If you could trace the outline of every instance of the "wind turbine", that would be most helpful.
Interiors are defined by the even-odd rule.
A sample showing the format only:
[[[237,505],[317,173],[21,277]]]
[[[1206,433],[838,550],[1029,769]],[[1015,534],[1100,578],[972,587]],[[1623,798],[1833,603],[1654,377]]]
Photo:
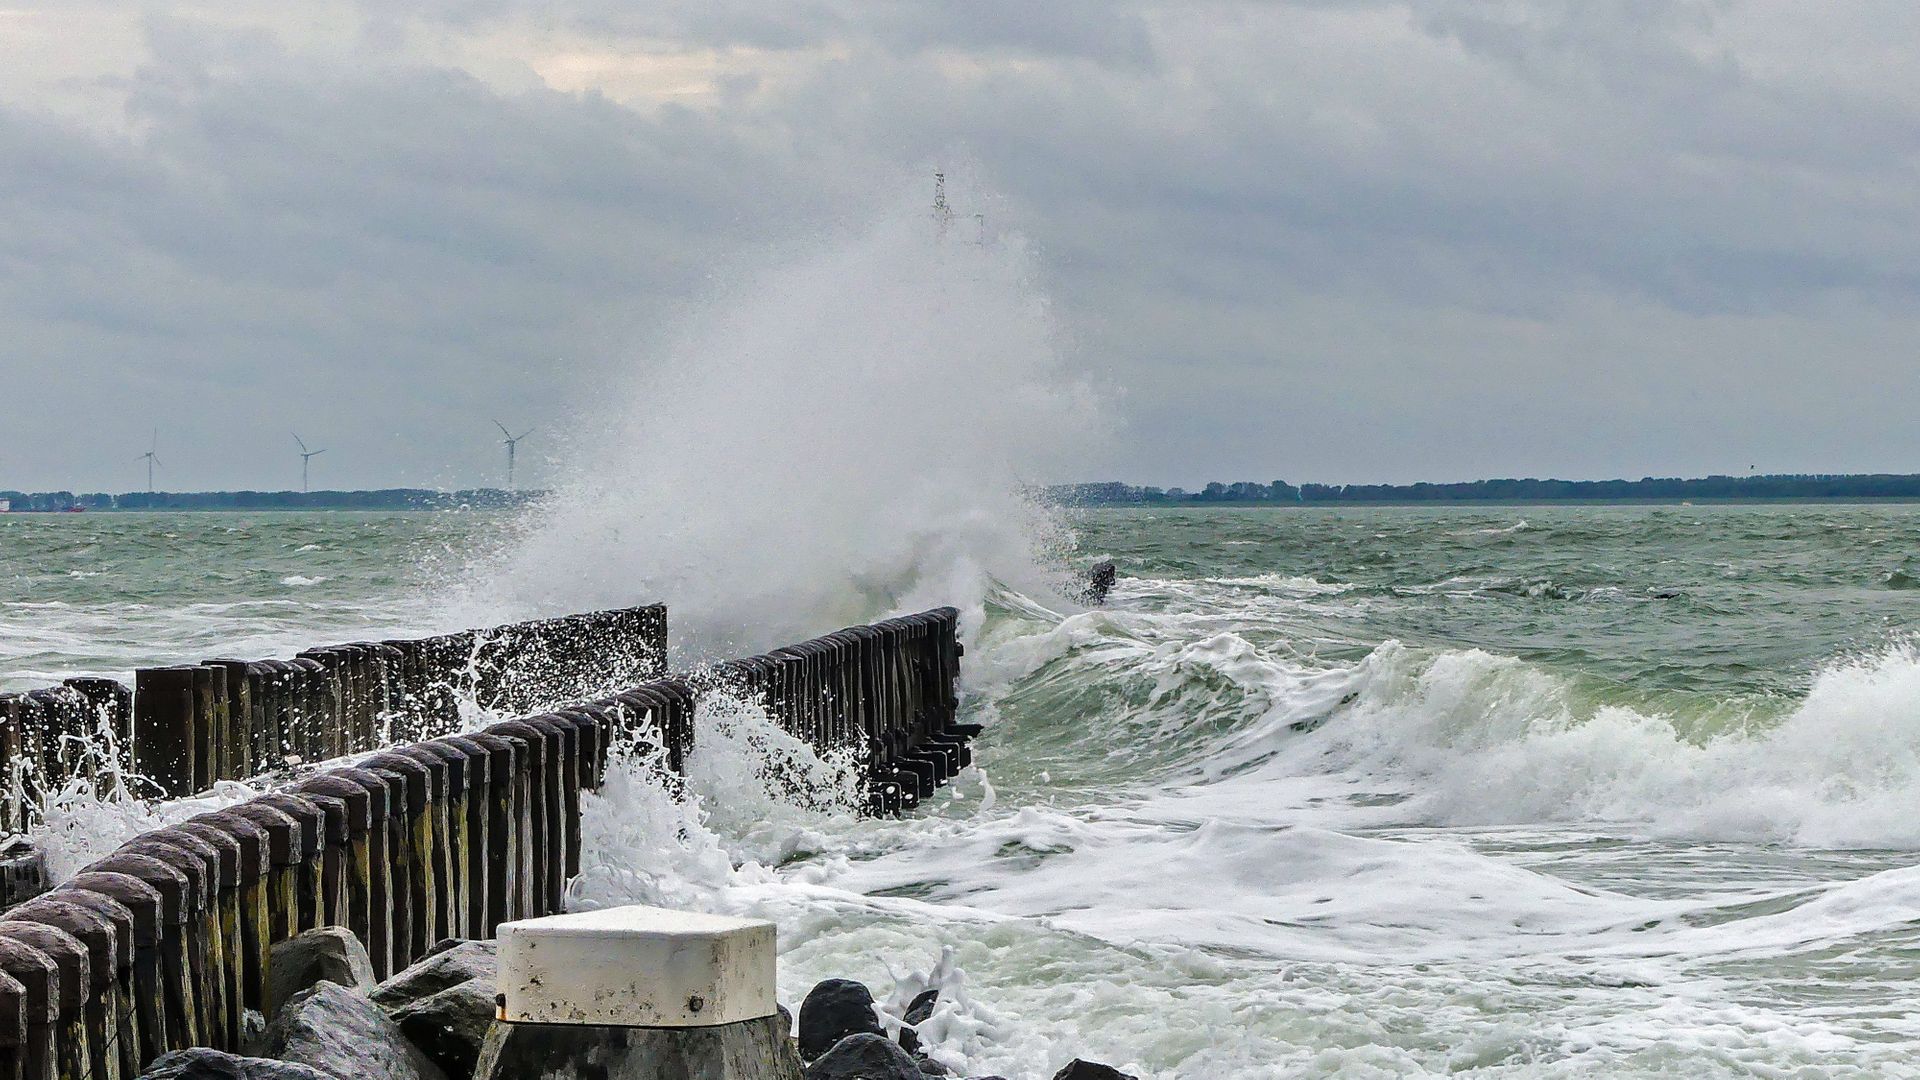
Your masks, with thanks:
[[[135,460],[144,460],[147,465],[148,493],[154,493],[154,481],[153,470],[158,463],[156,454],[157,450],[157,427],[153,433],[149,451],[139,456]]]
[[[300,453],[302,460],[302,492],[308,491],[308,475],[310,459],[326,452],[325,448],[318,450],[310,450],[295,432],[293,436],[300,447]]]
[[[533,429],[529,429],[518,436],[513,435],[506,426],[496,419],[495,423],[506,437],[503,441],[507,449],[507,482],[508,490],[515,490],[514,479],[515,462],[517,443],[529,435]]]

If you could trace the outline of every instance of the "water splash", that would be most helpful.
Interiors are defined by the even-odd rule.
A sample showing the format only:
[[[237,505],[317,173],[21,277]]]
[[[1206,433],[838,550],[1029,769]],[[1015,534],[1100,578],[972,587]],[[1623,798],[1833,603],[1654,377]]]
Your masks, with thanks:
[[[988,245],[936,242],[917,192],[849,241],[783,261],[718,291],[671,345],[603,395],[606,411],[568,450],[573,461],[555,497],[508,554],[483,570],[467,601],[514,610],[583,609],[659,598],[671,603],[677,642],[697,654],[747,652],[901,610],[955,603],[977,628],[983,599],[995,578],[1045,590],[1050,554],[1065,536],[1061,524],[1024,494],[1032,483],[1064,476],[1102,429],[1095,395],[1061,366],[1053,324],[1024,243],[1014,236]]]

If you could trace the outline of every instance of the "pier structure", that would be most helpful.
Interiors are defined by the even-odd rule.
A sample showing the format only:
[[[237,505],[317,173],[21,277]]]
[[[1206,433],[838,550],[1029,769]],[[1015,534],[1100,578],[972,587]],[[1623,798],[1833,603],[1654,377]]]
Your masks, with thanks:
[[[866,811],[886,815],[913,806],[971,761],[968,741],[980,729],[957,721],[957,611],[943,608],[859,627],[677,675],[657,673],[621,687],[463,731],[433,682],[408,673],[433,668],[431,649],[344,647],[277,663],[307,672],[289,683],[269,678],[288,671],[228,660],[189,666],[189,675],[137,682],[131,693],[101,688],[97,716],[128,717],[135,768],[156,767],[168,794],[190,794],[241,771],[276,786],[268,793],[141,835],[52,890],[0,913],[0,1080],[132,1080],[162,1052],[193,1047],[240,1051],[245,1011],[267,1009],[274,944],[320,926],[345,927],[365,945],[378,977],[398,972],[448,938],[490,938],[503,923],[553,916],[565,910],[568,883],[580,870],[582,797],[600,786],[616,744],[653,750],[669,773],[682,773],[699,737],[696,711],[703,694],[725,693],[761,702],[780,727],[821,751],[855,751],[864,765]],[[511,702],[550,698],[546,691],[509,678],[490,700],[511,716]],[[552,669],[593,677],[593,645],[547,651],[570,660]],[[44,755],[49,734],[16,726],[33,718],[9,711],[8,736]],[[287,750],[288,728],[303,732],[305,754]],[[178,743],[142,730],[148,722],[163,723]],[[152,687],[163,699],[141,703]]]

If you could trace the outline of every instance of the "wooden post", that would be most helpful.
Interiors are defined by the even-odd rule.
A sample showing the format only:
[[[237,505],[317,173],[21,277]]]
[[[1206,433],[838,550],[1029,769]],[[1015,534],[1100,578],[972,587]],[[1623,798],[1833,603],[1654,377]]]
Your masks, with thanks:
[[[236,965],[238,989],[230,995],[231,1000],[264,1013],[267,960],[271,939],[269,888],[272,871],[272,841],[267,828],[252,817],[231,808],[195,816],[182,826],[215,843],[215,832],[231,841],[238,859],[233,884],[235,927],[229,937],[229,954]]]
[[[197,1007],[191,1024],[186,1028],[190,1045],[211,1045],[228,1026],[223,979],[218,975],[224,960],[217,915],[218,855],[210,845],[170,827],[137,836],[119,849],[118,855],[148,856],[165,863],[188,879],[183,899],[186,915],[183,927],[185,970]]]
[[[160,895],[159,920],[156,930],[155,964],[148,992],[155,1006],[151,1024],[142,1027],[156,1037],[155,1054],[194,1045],[201,1028],[196,978],[191,967],[188,937],[190,932],[189,879],[184,872],[159,859],[145,855],[121,852],[88,866],[89,874],[125,875],[143,881]]]
[[[196,734],[194,728],[195,711],[194,668],[189,666],[142,669],[136,672],[135,709],[135,763],[141,773],[157,784],[166,796],[183,796],[194,792]]]
[[[216,1000],[220,1003],[217,1046],[236,1050],[241,1044],[246,984],[247,952],[242,915],[242,853],[240,840],[225,829],[204,822],[188,821],[170,828],[205,843],[217,853],[217,873],[210,906],[215,928],[208,949],[209,980],[217,984]]]
[[[123,1072],[136,1077],[147,1061],[163,1052],[168,1040],[162,981],[162,933],[164,925],[164,899],[159,891],[142,880],[126,874],[91,870],[75,876],[62,886],[62,893],[91,895],[128,912],[132,921],[131,967],[127,975],[121,1020],[120,1046]]]
[[[0,927],[25,927],[7,934],[52,955],[68,942],[77,943],[83,951],[86,978],[63,979],[63,994],[78,998],[76,1009],[62,1027],[80,1029],[79,1038],[70,1040],[74,1059],[83,1057],[73,1075],[104,1080],[121,1080],[121,1063],[114,1041],[118,1031],[116,987],[122,938],[114,921],[98,910],[51,894],[10,911]]]
[[[60,979],[58,966],[53,958],[26,944],[0,937],[0,971],[23,989],[21,1000],[25,1012],[22,1038],[21,1075],[26,1080],[57,1080],[57,1027],[59,1020]]]

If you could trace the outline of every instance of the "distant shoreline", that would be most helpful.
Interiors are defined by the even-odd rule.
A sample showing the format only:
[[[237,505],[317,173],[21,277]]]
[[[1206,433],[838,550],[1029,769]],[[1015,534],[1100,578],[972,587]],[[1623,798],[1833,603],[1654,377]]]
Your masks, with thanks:
[[[538,502],[549,493],[545,491],[511,491],[489,488],[448,491],[402,488],[398,489],[254,492],[250,491],[98,493],[0,491],[0,513],[17,514],[98,513],[208,511],[439,511],[516,509]]]
[[[1764,502],[1871,502],[1920,501],[1920,474],[1773,474],[1738,477],[1721,475],[1701,478],[1657,478],[1575,481],[1552,479],[1497,479],[1454,483],[1294,485],[1285,481],[1210,483],[1197,491],[1111,482],[1057,485],[1036,492],[1047,502],[1067,506],[1188,506],[1193,505],[1310,506],[1314,505],[1645,504]]]

